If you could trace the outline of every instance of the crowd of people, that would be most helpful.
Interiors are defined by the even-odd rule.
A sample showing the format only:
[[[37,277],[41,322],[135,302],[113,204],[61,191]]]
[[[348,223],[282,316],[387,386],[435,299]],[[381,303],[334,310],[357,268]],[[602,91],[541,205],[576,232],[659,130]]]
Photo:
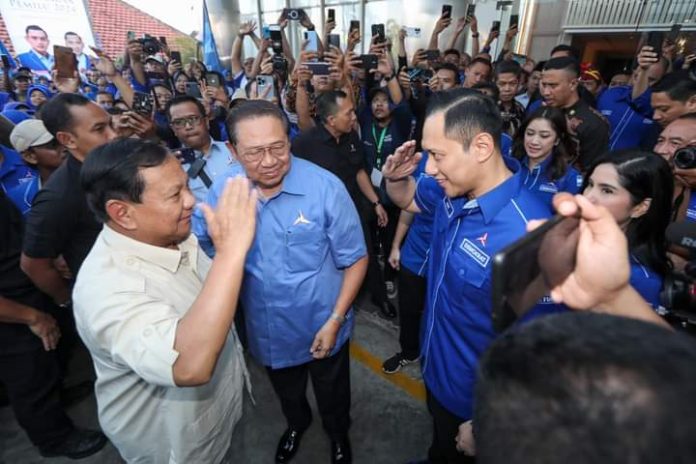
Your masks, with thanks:
[[[2,69],[0,128],[0,380],[18,421],[43,456],[84,457],[98,452],[109,439],[127,462],[224,462],[235,459],[229,443],[251,385],[244,352],[265,368],[288,426],[277,443],[276,463],[291,462],[313,417],[305,392],[310,377],[323,426],[331,443],[331,463],[352,463],[349,343],[359,294],[386,318],[398,318],[400,351],[382,362],[386,375],[420,361],[434,433],[426,462],[656,462],[668,455],[683,463],[695,458],[693,406],[684,406],[694,392],[692,341],[669,330],[660,296],[667,277],[688,265],[689,251],[667,245],[666,228],[675,221],[696,221],[696,58],[666,40],[659,55],[647,44],[637,51],[634,68],[609,77],[580,62],[577,50],[558,44],[541,63],[512,53],[517,28],[512,25],[502,39],[494,29],[480,47],[477,17],[438,18],[427,49],[407,55],[405,29],[392,39],[375,34],[365,55],[355,53],[362,32],[352,28],[342,49],[331,44],[335,22],[327,21],[320,36],[306,13],[292,18],[284,11],[277,23],[280,36],[259,34],[253,21],[241,25],[232,47],[231,74],[208,70],[203,62],[180,63],[165,43],[149,56],[143,39],[127,40],[121,69],[103,51],[71,77],[36,75],[29,68]],[[532,308],[525,321],[501,336],[494,330],[491,315],[492,257],[555,212],[582,218],[574,272]],[[65,414],[63,381],[70,357],[85,346],[93,360],[100,431],[77,428]],[[293,56],[284,30],[292,19],[317,37],[304,42],[299,56]],[[462,34],[472,41],[472,55],[455,48]],[[244,40],[254,41],[257,56],[242,57]],[[438,39],[446,28],[456,28],[447,49]],[[503,42],[496,58],[489,53],[495,40]],[[611,315],[566,314],[574,310],[589,310]]]

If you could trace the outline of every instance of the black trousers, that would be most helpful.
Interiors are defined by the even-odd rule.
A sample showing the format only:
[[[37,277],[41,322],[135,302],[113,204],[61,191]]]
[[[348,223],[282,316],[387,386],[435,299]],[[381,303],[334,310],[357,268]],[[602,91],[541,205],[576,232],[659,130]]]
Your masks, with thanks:
[[[347,434],[350,424],[350,406],[351,400],[350,389],[349,352],[349,342],[346,342],[336,354],[328,358],[311,361],[301,365],[278,369],[266,368],[274,389],[280,401],[283,413],[287,421],[288,427],[302,431],[308,428],[312,419],[311,409],[306,397],[307,379],[310,374],[324,430],[331,438],[337,440],[344,438]]]
[[[9,399],[17,420],[35,446],[40,447],[51,446],[62,442],[73,429],[73,424],[62,409],[60,402],[60,394],[61,376],[58,357],[55,352],[46,352],[42,347],[25,353],[0,356],[0,381],[5,385]]]
[[[410,271],[402,266],[399,271],[398,276],[399,288],[398,299],[400,328],[399,339],[402,353],[409,359],[414,359],[420,355],[420,327],[426,295],[426,279]]]
[[[386,262],[388,258],[393,242],[400,212],[399,208],[392,204],[383,204],[388,216],[387,226],[382,228],[377,225],[377,217],[375,212],[370,217],[371,221],[368,223],[373,242],[376,247],[381,247],[384,255],[385,261],[382,284],[385,281],[394,281],[396,277],[396,271]]]
[[[457,451],[455,442],[458,432],[458,428],[465,420],[453,414],[443,407],[433,396],[428,390],[427,393],[427,406],[433,420],[433,437],[431,446],[428,453],[428,460],[429,464],[470,464],[475,463],[475,458],[466,455]]]

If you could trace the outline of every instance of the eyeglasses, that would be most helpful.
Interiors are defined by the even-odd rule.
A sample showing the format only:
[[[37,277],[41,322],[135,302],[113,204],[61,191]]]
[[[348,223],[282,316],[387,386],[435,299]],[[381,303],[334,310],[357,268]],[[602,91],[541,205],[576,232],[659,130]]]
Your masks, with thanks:
[[[278,158],[282,157],[286,154],[287,142],[277,142],[277,143],[264,147],[260,147],[256,148],[240,153],[241,157],[250,162],[257,162],[261,160],[266,152],[269,152],[273,157]]]
[[[182,128],[189,125],[194,126],[200,123],[204,116],[198,115],[194,115],[196,116],[191,116],[170,121],[171,126],[178,128]]]

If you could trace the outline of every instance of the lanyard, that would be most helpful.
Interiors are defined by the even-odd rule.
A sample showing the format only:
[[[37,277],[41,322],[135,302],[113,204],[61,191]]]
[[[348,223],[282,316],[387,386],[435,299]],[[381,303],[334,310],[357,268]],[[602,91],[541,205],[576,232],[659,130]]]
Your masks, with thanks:
[[[379,138],[379,140],[377,136],[375,127],[377,126],[373,123],[372,127],[372,131],[373,137],[375,141],[377,154],[376,165],[377,169],[381,169],[382,157],[382,149],[385,137],[388,130],[388,126],[382,128]]]

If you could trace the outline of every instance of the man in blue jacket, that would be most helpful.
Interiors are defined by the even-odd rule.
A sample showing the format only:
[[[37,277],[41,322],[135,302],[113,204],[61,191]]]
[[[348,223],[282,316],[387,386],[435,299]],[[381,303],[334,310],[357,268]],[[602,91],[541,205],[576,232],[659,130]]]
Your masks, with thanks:
[[[48,51],[50,42],[46,31],[36,25],[28,25],[25,30],[26,34],[25,39],[29,44],[31,48],[29,51],[18,55],[17,57],[22,66],[30,68],[33,72],[48,75],[54,64],[54,57]]]

